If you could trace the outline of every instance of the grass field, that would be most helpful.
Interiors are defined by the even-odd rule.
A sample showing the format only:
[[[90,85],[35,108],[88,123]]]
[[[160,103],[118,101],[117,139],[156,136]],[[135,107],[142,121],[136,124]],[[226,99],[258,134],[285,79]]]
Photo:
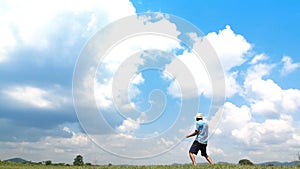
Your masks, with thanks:
[[[172,166],[65,166],[45,165],[38,165],[18,164],[0,164],[0,169],[194,169],[192,165]],[[211,166],[209,165],[199,165],[195,168],[204,169],[299,169],[300,167],[294,166],[295,167],[277,166],[254,166],[236,165],[220,164],[216,164]]]

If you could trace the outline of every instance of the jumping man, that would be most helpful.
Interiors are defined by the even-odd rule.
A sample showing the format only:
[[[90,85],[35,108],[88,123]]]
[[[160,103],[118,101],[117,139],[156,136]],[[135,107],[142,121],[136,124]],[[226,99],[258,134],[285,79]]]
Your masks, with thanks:
[[[203,121],[203,117],[201,113],[198,113],[196,116],[196,128],[194,132],[186,136],[186,138],[193,137],[191,136],[196,136],[196,137],[193,143],[190,148],[189,153],[190,159],[191,159],[194,166],[196,166],[195,154],[196,155],[197,155],[199,150],[201,151],[201,156],[205,157],[207,161],[211,164],[213,164],[213,162],[211,158],[207,155],[206,150],[208,139],[208,124]]]

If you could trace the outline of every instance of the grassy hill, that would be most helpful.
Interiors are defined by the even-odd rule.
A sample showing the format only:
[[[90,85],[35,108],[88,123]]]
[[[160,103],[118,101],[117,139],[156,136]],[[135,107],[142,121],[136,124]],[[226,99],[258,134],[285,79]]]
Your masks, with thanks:
[[[27,160],[20,158],[10,158],[12,159],[3,160],[6,162],[12,162],[19,163],[23,163],[27,162]]]

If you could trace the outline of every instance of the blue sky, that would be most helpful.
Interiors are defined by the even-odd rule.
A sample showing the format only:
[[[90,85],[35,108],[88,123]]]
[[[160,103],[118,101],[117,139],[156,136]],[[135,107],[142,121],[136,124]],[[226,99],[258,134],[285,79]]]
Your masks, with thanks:
[[[202,111],[212,128],[208,149],[209,153],[214,161],[224,161],[236,163],[243,158],[247,158],[254,162],[274,161],[293,161],[300,150],[300,90],[299,85],[300,61],[299,56],[300,30],[300,3],[296,1],[254,1],[242,2],[237,0],[217,1],[192,0],[187,2],[179,1],[128,0],[98,1],[40,1],[0,1],[0,7],[0,126],[0,160],[16,157],[21,157],[28,160],[37,161],[51,160],[55,162],[71,163],[77,154],[83,155],[85,161],[100,164],[155,164],[190,163],[187,152],[193,139],[183,139],[186,134],[193,131],[193,117],[196,111]],[[170,36],[189,29],[191,24],[201,30],[203,34],[180,34],[190,37],[196,47],[199,36],[208,40],[220,62],[224,75],[225,101],[209,114],[212,99],[220,93],[213,91],[211,80],[215,82],[210,70],[218,66],[207,65],[195,62],[195,55],[183,45],[168,36],[148,35],[127,37],[113,46],[104,59],[95,64],[88,59],[89,53],[84,48],[94,38],[97,44],[107,44],[107,41],[95,38],[105,27],[127,16],[133,16],[145,12],[158,12],[170,14],[171,18],[155,13]],[[123,28],[119,27],[111,31],[123,32],[134,29],[130,24]],[[182,18],[186,24],[181,25],[173,21],[172,15]],[[113,98],[125,90],[130,97]],[[97,67],[84,67],[80,67],[81,63],[85,62]],[[93,97],[84,95],[86,91],[93,91]],[[194,87],[189,78],[195,80]],[[201,158],[197,158],[200,163],[205,161]],[[75,94],[71,94],[75,85]],[[189,71],[182,67],[182,62]],[[126,87],[126,80],[131,83]],[[143,54],[136,53],[141,49]],[[79,76],[75,73],[79,68]],[[143,151],[146,144],[148,149]],[[95,72],[90,76],[90,71]]]

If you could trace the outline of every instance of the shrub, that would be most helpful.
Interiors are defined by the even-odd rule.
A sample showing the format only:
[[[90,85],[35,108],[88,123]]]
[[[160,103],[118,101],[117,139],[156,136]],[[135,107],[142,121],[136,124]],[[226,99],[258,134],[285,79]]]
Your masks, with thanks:
[[[254,165],[250,160],[246,159],[241,159],[238,163],[238,164],[243,165]]]
[[[73,165],[77,166],[81,166],[84,165],[83,158],[81,155],[77,155],[75,159],[74,160]]]

